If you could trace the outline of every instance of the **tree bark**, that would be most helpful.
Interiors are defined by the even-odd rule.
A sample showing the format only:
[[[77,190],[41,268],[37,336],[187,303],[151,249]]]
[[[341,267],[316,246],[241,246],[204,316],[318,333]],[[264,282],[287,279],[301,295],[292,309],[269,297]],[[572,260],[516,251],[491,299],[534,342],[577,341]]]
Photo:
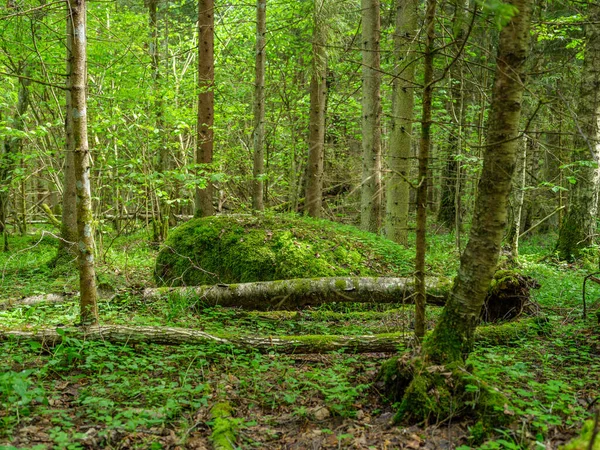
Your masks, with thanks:
[[[455,158],[462,153],[464,124],[465,118],[464,109],[463,68],[462,70],[463,60],[461,53],[469,32],[469,25],[466,20],[466,11],[468,7],[468,2],[461,0],[455,0],[453,3],[454,11],[452,32],[453,46],[456,52],[454,64],[450,67],[448,80],[450,96],[447,107],[452,124],[446,146],[446,162],[444,166],[441,185],[440,204],[437,219],[450,228],[455,228],[457,247],[460,251],[460,233],[461,229],[460,216],[460,161]]]
[[[416,38],[418,29],[417,18],[418,1],[412,0],[397,0],[396,21],[396,29],[394,37],[394,55],[397,63],[393,88],[393,109],[392,128],[388,156],[388,168],[390,173],[386,186],[386,204],[385,229],[387,238],[405,246],[408,246],[408,221],[410,190],[409,178],[412,134],[412,124],[414,112],[415,63],[411,60],[415,59]]]
[[[85,0],[69,0],[73,39],[72,44],[71,91],[71,110],[66,113],[71,116],[73,131],[73,141],[77,204],[78,258],[80,286],[80,312],[81,324],[92,325],[98,322],[97,297],[95,279],[93,225],[90,179],[91,162],[87,131],[87,102],[86,97],[87,73],[86,5]]]
[[[557,247],[560,259],[571,260],[578,257],[582,248],[589,247],[594,241],[598,208],[598,190],[600,186],[600,173],[597,165],[600,160],[600,128],[599,124],[600,92],[600,5],[594,2],[588,2],[588,19],[585,25],[585,45],[578,111],[576,121],[577,131],[574,144],[573,160],[582,162],[576,175],[576,184],[572,185],[569,194],[568,210],[562,222]]]
[[[158,10],[158,0],[146,0],[146,4],[149,14],[149,32],[148,53],[150,57],[153,83],[153,100],[149,106],[154,110],[149,112],[150,117],[153,114],[155,118],[155,122],[154,126],[158,131],[153,141],[158,143],[158,150],[156,166],[156,172],[162,174],[169,169],[169,158],[168,149],[164,141],[164,133],[163,106],[162,93],[160,87],[160,77],[159,29],[157,16]],[[168,234],[170,209],[166,196],[156,196],[157,210],[152,218],[153,232],[153,241],[159,243],[165,241]],[[166,190],[167,187],[158,185],[158,189]]]
[[[463,361],[472,349],[474,334],[489,286],[495,271],[507,219],[507,206],[516,159],[516,153],[519,141],[519,125],[524,87],[524,66],[528,50],[532,0],[514,0],[510,3],[519,11],[502,30],[500,36],[492,98],[482,172],[478,187],[472,226],[468,243],[463,253],[457,278],[441,318],[424,349],[425,357],[433,364],[442,364],[454,361]]]
[[[310,118],[308,146],[309,144],[305,208],[307,214],[312,217],[321,217],[322,203],[323,177],[325,130],[325,118],[327,95],[327,53],[326,49],[327,41],[324,10],[324,0],[314,0],[314,21],[312,49],[312,71],[310,89]]]
[[[213,194],[214,187],[210,178],[210,165],[213,161],[213,140],[214,104],[214,0],[198,0],[198,86],[199,90],[198,99],[197,140],[196,162],[203,170],[203,174],[206,179],[206,185],[203,189],[197,188],[195,195],[195,215],[201,217],[214,215]]]
[[[77,252],[77,207],[76,203],[77,199],[75,167],[75,154],[73,134],[73,119],[71,114],[72,106],[72,97],[71,90],[73,83],[72,79],[73,75],[72,65],[73,63],[73,31],[72,20],[70,11],[67,11],[66,38],[66,100],[65,131],[65,149],[63,194],[62,203],[63,201],[61,236],[57,253],[57,259],[68,258],[75,256]]]
[[[392,333],[376,335],[350,336],[327,335],[289,336],[262,337],[258,336],[224,336],[214,335],[198,330],[183,328],[152,326],[141,327],[117,325],[104,325],[85,328],[45,328],[34,331],[8,330],[0,330],[0,341],[11,339],[39,341],[45,347],[56,347],[67,337],[73,339],[129,344],[200,345],[215,344],[232,345],[249,350],[254,350],[266,353],[271,352],[298,354],[306,354],[323,353],[332,351],[347,350],[357,353],[390,352],[397,352],[399,348],[405,348],[414,345],[414,336],[409,333]],[[475,336],[476,341],[484,341],[489,345],[504,345],[537,332],[536,328],[530,320],[505,325],[482,327]]]
[[[517,153],[516,178],[513,188],[514,194],[513,198],[514,202],[512,209],[512,225],[510,234],[511,250],[511,254],[512,258],[518,258],[519,244],[519,238],[522,228],[522,216],[527,170],[526,172],[527,163],[527,143],[522,140]]]
[[[381,226],[381,211],[382,195],[381,172],[380,86],[381,82],[379,45],[380,35],[380,0],[361,0],[362,14],[362,76],[363,80],[362,107],[362,165],[361,214],[361,228],[376,234]]]
[[[424,25],[426,36],[424,63],[424,79],[421,131],[418,160],[418,183],[417,191],[416,246],[415,277],[416,292],[415,309],[415,336],[420,340],[425,334],[425,301],[426,297],[425,274],[426,238],[428,191],[428,161],[431,142],[432,109],[433,97],[433,71],[436,0],[428,0]]]
[[[415,286],[413,278],[359,277],[334,277],[330,278],[297,279],[209,286],[146,289],[143,296],[147,299],[175,293],[197,299],[199,305],[213,306],[236,307],[253,310],[284,309],[294,309],[334,302],[397,303],[414,303]],[[431,278],[426,281],[428,293],[426,299],[430,304],[441,305],[445,304],[445,295],[450,291],[451,281],[443,279]]]
[[[252,201],[254,210],[260,211],[264,211],[264,182],[262,177],[264,176],[264,133],[265,111],[265,76],[266,54],[266,0],[257,0],[256,58],[255,61],[255,80],[254,103],[253,111],[254,115],[253,143],[254,149],[253,176],[253,194]]]

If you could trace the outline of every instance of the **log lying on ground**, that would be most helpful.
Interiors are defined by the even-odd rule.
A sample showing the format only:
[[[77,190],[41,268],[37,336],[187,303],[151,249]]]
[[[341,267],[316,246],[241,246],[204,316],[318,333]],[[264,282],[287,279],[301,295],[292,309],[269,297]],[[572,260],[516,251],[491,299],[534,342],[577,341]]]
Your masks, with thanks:
[[[389,303],[414,303],[414,278],[368,277],[330,277],[326,278],[296,279],[236,284],[223,284],[207,286],[146,289],[143,295],[148,300],[167,295],[175,294],[198,300],[197,306],[212,306],[237,307],[251,310],[294,309],[336,302]],[[427,282],[427,302],[433,305],[444,306],[445,298],[451,287],[451,280],[431,277]]]
[[[9,339],[30,340],[41,342],[44,346],[53,347],[61,343],[65,337],[84,340],[131,344],[198,345],[219,344],[236,346],[244,349],[269,352],[308,354],[342,350],[358,353],[395,352],[399,349],[408,347],[414,344],[414,337],[412,333],[391,333],[375,335],[349,336],[321,335],[265,337],[251,336],[224,336],[214,335],[198,330],[182,328],[153,326],[140,327],[115,325],[105,325],[86,328],[45,328],[32,331],[14,330],[0,330],[0,341]],[[476,333],[476,341],[494,345],[505,345],[515,341],[538,333],[540,329],[539,321],[534,318],[500,325],[479,327]]]
[[[327,303],[340,302],[384,303],[410,304],[414,302],[414,278],[368,277],[332,277],[328,278],[297,279],[261,282],[191,287],[183,287],[148,289],[144,291],[144,298],[150,299],[166,295],[177,294],[194,300],[193,304],[196,309],[206,306],[216,306],[235,307],[251,310],[295,310]],[[530,289],[540,287],[535,280],[512,271],[500,270],[494,275],[481,317],[487,322],[492,322],[516,318],[524,312],[535,313],[535,308],[530,303]],[[443,306],[453,284],[449,279],[439,278],[426,279],[427,303],[431,305]]]

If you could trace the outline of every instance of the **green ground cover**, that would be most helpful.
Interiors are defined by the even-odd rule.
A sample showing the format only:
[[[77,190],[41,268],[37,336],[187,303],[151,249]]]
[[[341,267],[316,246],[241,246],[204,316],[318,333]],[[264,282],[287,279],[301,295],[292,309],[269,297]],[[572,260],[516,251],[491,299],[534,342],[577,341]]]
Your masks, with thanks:
[[[220,419],[219,425],[235,431],[239,448],[311,448],[315,443],[323,448],[425,448],[426,443],[464,448],[554,448],[576,435],[583,421],[591,417],[600,397],[600,332],[595,315],[581,320],[581,285],[584,275],[598,267],[594,254],[576,266],[556,262],[550,253],[555,236],[536,236],[522,243],[520,263],[524,273],[536,278],[543,286],[532,294],[551,325],[540,335],[525,337],[508,346],[478,345],[470,360],[480,377],[499,389],[511,402],[505,406],[514,419],[512,426],[484,431],[471,421],[457,418],[440,426],[388,427],[393,407],[382,400],[373,379],[388,354],[279,355],[274,353],[261,354],[225,345],[186,346],[132,345],[89,342],[68,338],[56,348],[45,348],[35,342],[0,341],[0,449],[21,448],[83,449],[88,448],[210,448],[215,421],[210,408],[224,401],[231,405],[232,417]],[[149,236],[142,230],[104,243],[98,269],[103,296],[99,307],[102,323],[137,325],[164,325],[196,328],[209,332],[269,336],[289,334],[337,334],[354,335],[411,330],[412,310],[395,305],[330,305],[297,313],[266,314],[212,307],[192,314],[188,299],[172,296],[145,303],[138,294],[143,287],[153,286],[152,273],[157,249],[148,244]],[[0,301],[38,294],[76,292],[77,284],[72,267],[49,268],[56,249],[56,239],[38,234],[10,239],[11,253],[0,253]],[[60,303],[0,309],[0,329],[22,329],[73,324],[78,316],[77,297],[73,296]],[[432,275],[453,276],[458,260],[451,235],[432,235],[428,263]],[[588,299],[591,309],[599,307],[600,288],[591,285]],[[433,326],[438,310],[429,308],[429,327]]]

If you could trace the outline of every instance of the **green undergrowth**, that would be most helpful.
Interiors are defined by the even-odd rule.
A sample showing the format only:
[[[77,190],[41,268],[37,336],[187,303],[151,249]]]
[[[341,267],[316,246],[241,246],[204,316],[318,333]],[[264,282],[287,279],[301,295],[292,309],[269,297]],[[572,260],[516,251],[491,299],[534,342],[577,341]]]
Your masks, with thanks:
[[[236,429],[236,445],[241,448],[269,448],[305,427],[314,427],[325,435],[331,433],[345,449],[358,428],[382,434],[393,406],[385,403],[371,383],[387,355],[358,355],[339,353],[324,355],[298,355],[260,354],[226,345],[209,344],[200,346],[116,345],[104,342],[84,342],[70,338],[56,348],[45,348],[34,342],[0,341],[0,448],[120,448],[159,449],[201,440],[198,444],[210,448],[211,408],[225,398],[234,410],[230,425]],[[503,339],[479,341],[468,362],[485,385],[498,389],[507,402],[503,412],[513,419],[512,424],[491,426],[471,420],[461,423],[468,432],[455,444],[461,448],[508,449],[552,447],[554,435],[575,436],[584,420],[590,419],[600,394],[600,332],[594,312],[599,308],[600,287],[592,283],[588,290],[589,320],[582,321],[581,284],[584,275],[595,270],[597,261],[592,258],[577,264],[564,264],[553,259],[549,244],[555,237],[534,238],[522,242],[519,270],[539,281],[542,288],[531,292],[549,321],[543,333],[516,332],[508,345],[498,345]],[[217,307],[191,312],[192,299],[174,295],[147,302],[138,295],[142,288],[152,286],[153,259],[158,251],[149,244],[148,232],[141,230],[130,235],[104,239],[98,262],[98,281],[104,292],[99,306],[102,323],[188,327],[222,335],[364,335],[413,330],[412,306],[351,304],[332,304],[301,311],[253,312]],[[47,264],[55,256],[56,239],[39,235],[10,237],[11,253],[0,253],[0,301],[51,292],[72,293],[78,289],[73,267],[53,268]],[[0,311],[0,329],[28,329],[77,323],[78,311],[76,295],[62,303],[20,306]],[[427,260],[430,275],[454,276],[458,261],[452,236],[431,234]],[[428,308],[428,328],[434,327],[440,308]],[[409,269],[414,253],[404,249],[402,270]],[[23,436],[33,429],[42,430],[45,441]],[[472,402],[477,402],[480,385],[472,383]],[[417,432],[427,440],[427,427]]]
[[[241,216],[242,215],[199,218],[192,220],[173,230],[157,257],[155,276],[160,285],[198,285],[337,276],[398,276],[410,274],[412,263],[411,252],[393,242],[351,226],[343,225],[328,221],[288,215]]]

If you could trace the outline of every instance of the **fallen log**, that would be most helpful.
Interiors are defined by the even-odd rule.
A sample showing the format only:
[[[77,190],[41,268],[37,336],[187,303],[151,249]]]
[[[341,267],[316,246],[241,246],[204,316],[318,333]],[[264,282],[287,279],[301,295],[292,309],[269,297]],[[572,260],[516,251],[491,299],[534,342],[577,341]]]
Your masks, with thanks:
[[[21,330],[0,330],[0,341],[11,339],[38,341],[47,347],[57,346],[66,338],[94,341],[131,344],[198,345],[220,344],[236,346],[248,350],[254,350],[265,353],[270,352],[307,354],[343,350],[359,353],[394,352],[414,345],[414,337],[412,333],[392,333],[356,336],[318,335],[265,337],[253,336],[214,335],[198,330],[182,328],[154,326],[143,326],[103,325],[86,328],[43,328],[29,331]],[[490,345],[505,345],[519,339],[537,334],[540,330],[540,322],[534,318],[500,325],[481,327],[477,329],[475,338],[478,343],[484,342]]]
[[[300,309],[307,306],[315,306],[327,303],[340,302],[385,303],[414,303],[414,278],[368,277],[330,277],[326,278],[296,279],[261,282],[188,287],[158,288],[147,289],[142,293],[145,299],[150,300],[174,294],[196,300],[195,307],[210,306],[238,307],[251,310],[288,309]],[[427,287],[427,304],[442,306],[451,287],[451,279],[430,278],[426,281]]]
[[[327,303],[340,302],[385,303],[408,304],[414,303],[415,287],[413,278],[369,277],[331,277],[325,278],[297,279],[233,284],[222,284],[206,286],[145,289],[143,295],[147,300],[174,294],[189,298],[192,302],[192,307],[197,310],[207,306],[236,307],[249,310],[296,310]],[[534,314],[537,308],[530,301],[529,290],[540,286],[535,280],[508,270],[501,270],[496,273],[489,290],[482,313],[483,321],[492,322],[514,319],[524,312]],[[452,286],[451,279],[430,277],[426,279],[427,305],[443,306]]]

